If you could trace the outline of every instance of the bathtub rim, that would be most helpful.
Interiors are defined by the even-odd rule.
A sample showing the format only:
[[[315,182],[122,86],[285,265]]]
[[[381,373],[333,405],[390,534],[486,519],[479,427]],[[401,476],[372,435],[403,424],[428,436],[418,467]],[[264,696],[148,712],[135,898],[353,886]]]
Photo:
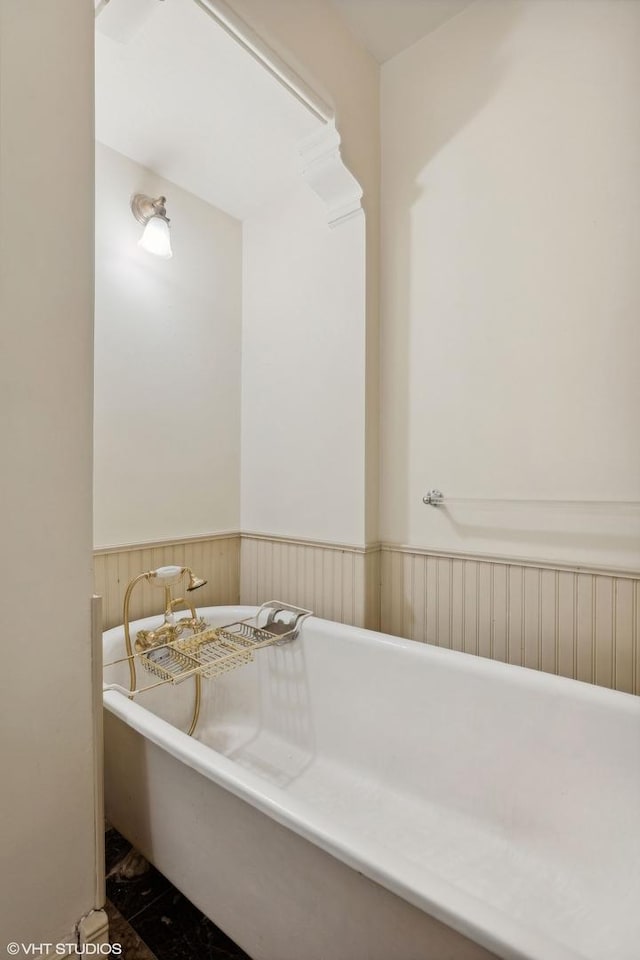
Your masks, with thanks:
[[[350,836],[350,831],[341,829],[320,810],[289,794],[185,733],[117,691],[104,691],[103,707],[146,739],[198,773],[340,861],[462,935],[506,960],[585,960],[585,956],[519,921],[512,920],[507,914],[449,883],[434,873],[367,839]],[[640,701],[633,695],[468,654],[313,617],[306,622],[334,631],[346,631],[358,643],[382,642],[420,656],[440,660],[444,657],[451,664],[454,656],[459,667],[496,675],[508,671],[509,681],[534,687],[560,684],[560,688],[579,700],[587,699],[640,716]],[[231,619],[250,616],[258,607],[241,605],[199,608],[203,614],[223,614]],[[122,632],[121,625],[104,632],[103,643]],[[132,625],[139,628],[159,618],[155,616],[134,621]]]
[[[401,650],[419,659],[429,658],[436,662],[444,662],[461,670],[468,670],[489,676],[509,678],[509,682],[521,687],[556,689],[558,693],[565,693],[577,701],[591,701],[623,713],[629,712],[640,717],[640,696],[578,679],[566,677],[523,665],[507,663],[477,654],[466,652],[337,622],[312,615],[304,622],[310,626],[317,625],[322,628],[347,632],[352,641],[359,645],[369,643],[373,637],[377,643]],[[237,605],[196,607],[196,611],[203,616],[214,613],[223,613],[231,621],[252,616],[258,611],[259,605]],[[149,628],[162,621],[162,613],[131,621],[131,630]],[[120,624],[103,632],[103,651],[106,642],[115,637],[124,627]]]

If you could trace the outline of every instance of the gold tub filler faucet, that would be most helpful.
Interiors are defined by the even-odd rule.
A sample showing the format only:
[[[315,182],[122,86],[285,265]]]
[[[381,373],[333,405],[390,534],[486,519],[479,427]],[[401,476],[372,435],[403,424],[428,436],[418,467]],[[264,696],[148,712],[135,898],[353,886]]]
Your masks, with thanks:
[[[211,627],[203,617],[199,616],[193,604],[181,596],[174,598],[171,589],[187,582],[186,592],[191,593],[208,582],[194,574],[190,568],[171,564],[139,574],[130,581],[125,591],[123,621],[126,656],[105,664],[105,668],[128,661],[130,677],[129,690],[117,683],[103,683],[103,690],[116,690],[131,697],[164,684],[177,684],[193,676],[195,684],[194,711],[188,734],[192,735],[197,724],[200,710],[202,678],[211,679],[253,661],[255,649],[291,642],[297,637],[301,624],[313,612],[278,601],[269,601],[261,606],[255,616],[219,627]],[[159,627],[137,631],[134,646],[131,639],[129,612],[131,595],[135,586],[143,581],[164,590],[164,619]],[[137,687],[136,663],[154,677],[153,682]],[[186,607],[191,615],[176,619],[175,608]]]
[[[189,576],[187,592],[191,592],[205,585],[207,581],[194,575],[189,567],[167,566],[140,575],[132,580],[127,589],[129,597],[125,597],[124,623],[128,629],[128,601],[134,585],[141,579],[147,579],[150,584],[164,588],[165,600],[164,623],[154,630],[140,630],[136,635],[135,648],[138,653],[149,650],[163,642],[177,640],[187,628],[193,633],[199,633],[207,627],[206,621],[198,616],[193,605],[188,605],[192,617],[182,617],[176,622],[174,608],[185,605],[185,599],[181,597],[173,599],[171,595],[171,587],[177,585]]]

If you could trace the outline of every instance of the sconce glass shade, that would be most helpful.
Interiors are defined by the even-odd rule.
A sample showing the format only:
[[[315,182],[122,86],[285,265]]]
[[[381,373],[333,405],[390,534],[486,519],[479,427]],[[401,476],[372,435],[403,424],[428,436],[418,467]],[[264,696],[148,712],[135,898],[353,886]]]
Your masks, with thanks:
[[[141,238],[138,242],[138,245],[149,252],[161,258],[168,259],[172,258],[172,252],[170,238],[170,228],[166,219],[161,216],[155,215],[148,220]]]

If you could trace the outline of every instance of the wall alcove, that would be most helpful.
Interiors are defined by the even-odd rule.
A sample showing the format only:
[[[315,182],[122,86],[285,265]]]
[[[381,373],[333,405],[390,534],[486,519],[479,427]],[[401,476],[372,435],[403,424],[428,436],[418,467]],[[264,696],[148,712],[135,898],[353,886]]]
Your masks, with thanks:
[[[360,184],[342,160],[340,136],[332,107],[225,4],[216,0],[111,0],[96,7],[96,141],[95,534],[97,590],[105,596],[106,623],[118,622],[123,579],[152,560],[196,554],[209,569],[211,600],[258,600],[261,569],[284,563],[301,566],[301,580],[272,583],[290,598],[339,619],[365,620],[367,552],[367,295],[365,219]],[[174,255],[169,261],[153,257],[137,245],[141,230],[128,209],[131,194],[166,195]],[[352,584],[347,599],[331,600],[324,579],[341,577],[347,568]]]

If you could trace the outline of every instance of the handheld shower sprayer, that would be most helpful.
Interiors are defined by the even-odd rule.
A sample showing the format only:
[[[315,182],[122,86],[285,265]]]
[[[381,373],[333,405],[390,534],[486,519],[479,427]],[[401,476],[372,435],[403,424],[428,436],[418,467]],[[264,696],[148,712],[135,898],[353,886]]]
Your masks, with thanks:
[[[181,582],[187,571],[192,579],[194,575],[189,568],[173,565],[167,565],[148,572],[142,575],[147,577],[149,583],[154,586],[167,588],[176,585]]]
[[[196,590],[205,585],[207,581],[194,575],[194,574],[190,572],[190,578],[189,583],[187,587],[187,592],[192,592]]]
[[[205,585],[207,581],[195,575],[191,569],[187,567],[182,567],[175,565],[168,565],[149,572],[142,576],[147,576],[150,584],[155,586],[166,587],[173,586],[180,582],[187,573],[189,574],[189,582],[187,587],[187,591],[191,592]]]

